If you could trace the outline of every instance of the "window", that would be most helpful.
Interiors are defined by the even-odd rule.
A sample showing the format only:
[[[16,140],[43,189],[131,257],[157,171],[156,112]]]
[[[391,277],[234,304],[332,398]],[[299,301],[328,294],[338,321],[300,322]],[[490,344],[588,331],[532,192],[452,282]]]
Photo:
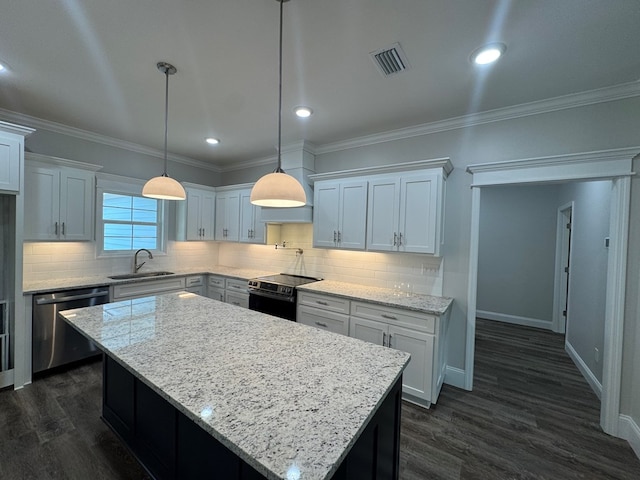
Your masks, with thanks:
[[[155,199],[142,197],[140,188],[129,184],[116,184],[98,179],[97,193],[96,238],[98,249],[98,256],[111,256],[123,254],[129,255],[134,251],[143,248],[157,252],[165,252],[166,236],[164,225],[164,202]]]
[[[159,210],[159,200],[142,197],[104,192],[103,196],[102,205],[103,242],[103,251],[108,252],[126,250],[136,250],[142,248],[158,250],[159,224],[160,224],[158,216]]]

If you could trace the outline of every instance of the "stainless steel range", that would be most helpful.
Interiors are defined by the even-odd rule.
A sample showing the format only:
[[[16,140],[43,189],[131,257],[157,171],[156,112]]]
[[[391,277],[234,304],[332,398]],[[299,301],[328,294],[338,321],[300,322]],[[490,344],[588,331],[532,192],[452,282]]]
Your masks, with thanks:
[[[322,280],[321,278],[287,274],[283,274],[272,275],[255,278],[248,281],[249,299],[249,309],[258,311],[290,320],[295,321],[296,315],[296,304],[297,292],[296,287],[305,284]]]

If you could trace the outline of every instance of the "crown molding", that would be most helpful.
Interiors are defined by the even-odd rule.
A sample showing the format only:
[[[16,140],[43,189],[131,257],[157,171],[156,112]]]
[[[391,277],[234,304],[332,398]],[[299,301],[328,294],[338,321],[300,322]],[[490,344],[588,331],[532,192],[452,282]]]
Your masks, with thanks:
[[[31,152],[25,152],[24,155],[26,161],[35,161],[62,166],[87,170],[97,172],[103,168],[101,165],[91,164],[85,162],[81,162],[37,153]]]
[[[397,173],[436,168],[441,168],[445,178],[450,174],[454,167],[451,161],[448,157],[433,159],[423,160],[393,164],[371,167],[367,167],[347,170],[308,175],[308,178],[314,182],[324,180],[342,179],[345,178],[366,176]]]
[[[0,108],[0,118],[21,124],[25,124],[36,129],[46,130],[51,132],[69,136],[83,140],[118,148],[129,151],[163,159],[164,159],[164,151],[126,141],[89,131],[69,126],[63,124]],[[168,153],[168,159],[174,162],[183,164],[212,171],[219,173],[221,171],[219,167],[209,163],[200,161],[187,157]]]
[[[35,129],[11,123],[0,121],[0,131],[6,132],[19,135],[25,137],[29,135],[35,131]]]
[[[545,113],[640,96],[640,81],[638,81],[553,98],[497,109],[409,127],[322,145],[316,148],[316,154],[323,154],[397,140],[426,135],[490,123],[503,121]]]

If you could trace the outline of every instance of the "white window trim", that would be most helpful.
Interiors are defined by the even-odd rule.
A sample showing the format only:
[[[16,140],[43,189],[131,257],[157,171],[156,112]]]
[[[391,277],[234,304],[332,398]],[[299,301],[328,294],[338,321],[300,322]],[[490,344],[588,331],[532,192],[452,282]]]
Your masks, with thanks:
[[[142,196],[142,191],[145,181],[137,179],[111,174],[100,173],[96,175],[96,199],[95,203],[96,207],[95,235],[96,247],[96,258],[113,258],[130,257],[133,251],[126,251],[104,252],[104,239],[102,233],[103,232],[102,197],[104,192],[117,194]],[[159,248],[151,250],[154,255],[162,256],[167,254],[168,236],[168,207],[165,201],[160,201],[160,219],[159,226],[160,234],[158,240],[159,244]]]

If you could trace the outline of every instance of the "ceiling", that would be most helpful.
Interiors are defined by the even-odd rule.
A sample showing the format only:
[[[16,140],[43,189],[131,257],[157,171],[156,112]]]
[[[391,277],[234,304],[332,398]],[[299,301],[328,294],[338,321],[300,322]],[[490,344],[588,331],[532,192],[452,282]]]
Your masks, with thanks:
[[[637,31],[640,20],[639,0],[292,0],[284,4],[283,115],[282,144],[303,140],[319,145],[528,102],[640,80],[640,54]],[[0,19],[0,60],[10,67],[0,78],[0,108],[162,150],[164,138],[164,76],[156,68],[157,61],[168,61],[179,70],[169,81],[169,152],[225,168],[274,155],[277,142],[278,42],[279,3],[275,0],[60,0],[56,1],[22,0],[3,3]],[[368,53],[400,42],[411,68],[386,79],[377,69]],[[476,67],[468,60],[472,51],[483,44],[497,41],[507,44],[506,55],[494,66]],[[292,114],[295,105],[310,105],[314,110],[314,116],[301,121]],[[218,137],[222,143],[214,148],[203,141],[206,136]]]

